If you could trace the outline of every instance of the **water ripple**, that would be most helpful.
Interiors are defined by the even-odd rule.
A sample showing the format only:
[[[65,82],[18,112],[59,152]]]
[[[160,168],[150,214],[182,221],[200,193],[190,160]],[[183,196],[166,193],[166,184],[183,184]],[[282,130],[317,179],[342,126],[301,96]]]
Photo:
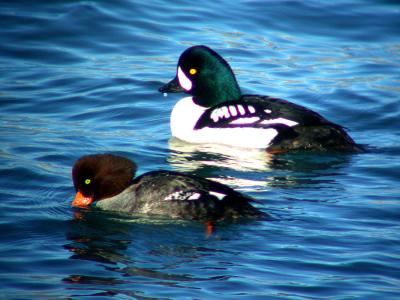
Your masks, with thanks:
[[[101,2],[71,1],[48,2],[12,1],[3,4],[0,14],[0,70],[2,74],[0,97],[0,245],[1,290],[7,299],[47,299],[91,297],[154,299],[304,299],[399,298],[399,188],[399,75],[399,5],[393,1],[371,1],[360,4],[345,0],[326,3],[319,1],[241,1],[227,4],[208,0],[188,5],[183,1],[171,3],[160,0],[150,2],[110,0]],[[290,100],[315,110],[331,120],[345,126],[357,142],[367,145],[368,153],[357,155],[284,154],[271,156],[261,152],[185,144],[170,138],[169,114],[179,95],[162,96],[156,90],[174,75],[179,55],[187,46],[205,43],[220,52],[231,65],[244,92],[266,94]],[[138,174],[157,169],[186,171],[223,182],[256,198],[256,205],[275,217],[271,220],[216,225],[214,235],[205,235],[203,223],[136,218],[93,211],[81,212],[70,207],[74,191],[71,180],[71,166],[82,154],[110,152],[134,159],[139,167]]]

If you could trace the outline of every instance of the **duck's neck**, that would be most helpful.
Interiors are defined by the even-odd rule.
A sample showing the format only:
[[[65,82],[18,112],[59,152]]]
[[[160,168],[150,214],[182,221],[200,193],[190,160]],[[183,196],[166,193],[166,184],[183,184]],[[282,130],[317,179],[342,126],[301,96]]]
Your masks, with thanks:
[[[225,72],[218,72],[209,75],[204,86],[199,86],[193,94],[193,99],[196,104],[205,107],[211,107],[226,101],[232,101],[237,100],[241,97],[241,93],[240,89],[233,72],[229,70],[225,70]]]
[[[132,185],[128,187],[125,190],[119,194],[112,197],[97,201],[94,205],[99,208],[105,210],[115,211],[128,212],[132,211],[136,203],[135,198],[135,193],[133,192],[135,187],[136,186]]]

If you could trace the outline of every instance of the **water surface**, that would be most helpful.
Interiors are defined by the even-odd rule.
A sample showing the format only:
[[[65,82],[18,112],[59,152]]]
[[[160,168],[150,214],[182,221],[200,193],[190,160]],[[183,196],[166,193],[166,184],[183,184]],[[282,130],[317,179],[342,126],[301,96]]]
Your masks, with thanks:
[[[400,299],[400,225],[400,170],[400,96],[400,6],[394,1],[236,1],[167,2],[159,0],[144,4],[140,1],[52,1],[48,3],[25,1],[3,2],[0,14],[0,199],[0,296],[8,299],[257,299]],[[281,97],[316,110],[330,120],[345,126],[356,141],[367,146],[368,153],[353,155],[319,154],[292,154],[268,156],[258,151],[189,145],[170,138],[169,113],[180,95],[161,96],[156,90],[174,75],[177,58],[184,49],[195,44],[206,44],[223,55],[234,69],[243,92]],[[187,171],[223,182],[256,198],[258,207],[274,216],[274,221],[242,222],[218,225],[214,234],[207,238],[200,223],[125,217],[108,213],[75,211],[69,206],[74,193],[70,176],[72,165],[82,154],[110,152],[126,156],[136,161],[140,173],[156,169]]]

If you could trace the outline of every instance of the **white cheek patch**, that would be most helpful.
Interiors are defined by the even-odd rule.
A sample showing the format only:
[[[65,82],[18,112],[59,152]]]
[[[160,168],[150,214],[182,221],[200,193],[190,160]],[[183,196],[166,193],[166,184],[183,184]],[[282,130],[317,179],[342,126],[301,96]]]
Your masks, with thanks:
[[[192,88],[192,83],[190,79],[185,75],[181,68],[182,67],[178,67],[177,75],[178,77],[179,83],[183,89],[187,90],[185,91],[190,91]]]

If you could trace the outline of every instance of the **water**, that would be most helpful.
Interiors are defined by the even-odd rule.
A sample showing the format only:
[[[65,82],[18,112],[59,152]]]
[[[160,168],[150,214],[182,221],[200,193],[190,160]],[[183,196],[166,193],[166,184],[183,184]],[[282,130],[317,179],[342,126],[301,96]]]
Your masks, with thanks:
[[[400,110],[400,7],[396,1],[238,1],[234,3],[222,1],[174,2],[159,0],[144,4],[140,1],[11,1],[1,4],[0,23],[0,127],[0,299],[230,299],[400,299],[400,294],[400,189],[399,130]],[[268,157],[259,152],[221,147],[198,147],[170,139],[169,112],[181,95],[162,96],[156,89],[172,78],[178,56],[187,46],[204,43],[218,51],[232,64],[243,92],[281,97],[312,108],[331,120],[345,126],[356,141],[368,146],[369,153],[353,155],[288,154]],[[159,168],[191,172],[223,182],[256,198],[258,207],[274,216],[274,220],[217,225],[214,235],[205,237],[203,224],[163,220],[133,219],[106,213],[75,211],[69,206],[74,193],[70,176],[72,165],[82,154],[115,152],[135,160],[141,173]]]

